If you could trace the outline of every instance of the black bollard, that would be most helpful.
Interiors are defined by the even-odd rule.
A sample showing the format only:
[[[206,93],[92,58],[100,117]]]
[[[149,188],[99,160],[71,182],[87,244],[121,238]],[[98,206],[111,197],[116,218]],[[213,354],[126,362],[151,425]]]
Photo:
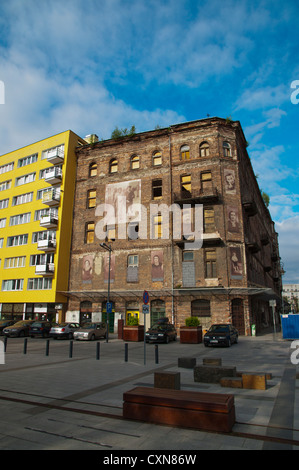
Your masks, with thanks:
[[[128,343],[125,343],[125,362],[128,362]]]
[[[100,358],[100,342],[97,342],[96,349],[96,359],[99,360]]]
[[[156,343],[155,348],[155,363],[158,364],[159,362],[158,346]]]
[[[46,343],[46,356],[49,356],[49,342],[51,341],[47,340]]]
[[[72,358],[73,352],[73,341],[70,341],[69,350],[69,358]]]
[[[26,339],[25,337],[24,342],[23,354],[26,354],[27,352],[27,337]]]
[[[4,352],[6,352],[7,346],[7,339],[8,339],[6,335],[4,338]]]

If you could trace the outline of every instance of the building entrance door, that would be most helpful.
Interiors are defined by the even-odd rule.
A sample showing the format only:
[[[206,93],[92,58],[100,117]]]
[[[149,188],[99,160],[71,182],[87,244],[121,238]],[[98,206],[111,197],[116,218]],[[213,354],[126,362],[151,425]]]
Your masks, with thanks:
[[[237,329],[240,335],[245,335],[245,330],[244,313],[243,300],[241,299],[233,299],[232,302],[232,322],[233,326]]]
[[[151,326],[157,322],[160,318],[164,318],[166,313],[165,306],[165,302],[161,300],[153,300],[151,303]]]

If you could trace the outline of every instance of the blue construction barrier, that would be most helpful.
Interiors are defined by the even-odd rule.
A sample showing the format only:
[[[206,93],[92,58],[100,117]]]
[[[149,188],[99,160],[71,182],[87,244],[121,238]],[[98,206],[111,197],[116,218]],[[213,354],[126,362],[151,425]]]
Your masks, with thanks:
[[[281,315],[282,335],[284,339],[299,339],[299,314],[288,314],[284,315]]]

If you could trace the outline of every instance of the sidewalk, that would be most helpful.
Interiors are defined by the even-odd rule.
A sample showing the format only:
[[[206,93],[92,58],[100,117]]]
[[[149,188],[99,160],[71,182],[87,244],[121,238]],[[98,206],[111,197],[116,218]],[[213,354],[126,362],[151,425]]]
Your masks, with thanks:
[[[44,356],[42,340],[28,344],[28,354],[22,354],[22,343],[9,343],[6,356],[6,365],[0,365],[0,450],[96,450],[113,452],[125,450],[130,451],[146,450],[191,452],[195,451],[229,449],[237,450],[290,449],[299,449],[299,403],[296,385],[296,366],[291,363],[291,342],[282,340],[279,332],[274,341],[272,333],[263,336],[253,337],[241,337],[238,344],[228,348],[206,348],[202,345],[191,345],[175,343],[158,345],[159,363],[155,363],[155,345],[146,345],[146,360],[144,360],[144,343],[128,343],[128,363],[124,359],[124,342],[112,336],[108,343],[100,342],[100,359],[96,360],[94,343],[74,343],[73,358],[67,357],[68,342],[51,342],[49,356]],[[122,419],[122,407],[123,393],[137,386],[154,387],[154,372],[161,370],[180,372],[181,389],[233,394],[235,398],[236,414],[236,423],[231,434],[213,433],[126,420]],[[253,390],[224,388],[217,384],[194,383],[193,370],[178,368],[178,357],[195,356],[198,366],[204,357],[221,357],[223,365],[237,366],[237,371],[272,373],[272,379],[268,381],[267,390]]]

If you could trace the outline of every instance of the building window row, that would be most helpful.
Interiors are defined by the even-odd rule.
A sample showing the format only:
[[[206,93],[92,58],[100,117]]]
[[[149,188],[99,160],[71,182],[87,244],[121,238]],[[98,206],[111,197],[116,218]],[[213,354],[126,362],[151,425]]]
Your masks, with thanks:
[[[50,278],[29,278],[28,281],[27,286],[27,290],[51,290],[52,288],[52,279]],[[22,291],[24,286],[24,279],[11,279],[9,280],[3,280],[2,283],[2,291]]]
[[[206,158],[210,156],[210,147],[208,142],[202,142],[199,147],[199,157]],[[191,158],[190,147],[187,145],[183,145],[180,150],[180,159],[184,161],[185,160],[190,160]],[[162,152],[157,151],[152,154],[152,163],[153,167],[162,165]],[[131,170],[140,169],[140,157],[137,155],[132,155],[130,161],[130,166]],[[115,157],[109,161],[109,173],[113,174],[118,172],[118,161]],[[223,144],[223,155],[226,157],[232,157],[232,151],[230,143],[225,141]],[[97,168],[98,166],[96,162],[92,162],[89,167],[89,177],[93,177],[97,176]]]

